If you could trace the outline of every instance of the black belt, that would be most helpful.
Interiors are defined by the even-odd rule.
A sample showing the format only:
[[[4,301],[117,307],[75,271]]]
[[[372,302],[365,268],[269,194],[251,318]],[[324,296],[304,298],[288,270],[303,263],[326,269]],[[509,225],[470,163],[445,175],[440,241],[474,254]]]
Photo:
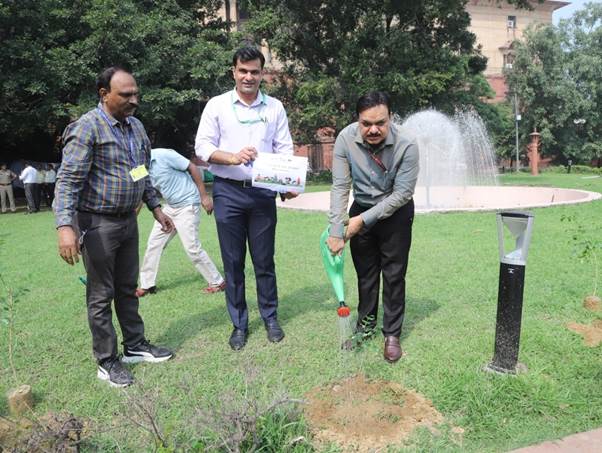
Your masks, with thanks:
[[[11,183],[5,184],[0,183],[0,186],[7,186],[11,185]]]
[[[221,181],[234,185],[236,185],[245,188],[249,188],[253,187],[252,184],[252,180],[235,180],[233,179],[216,176],[214,176],[214,180]]]
[[[83,210],[78,210],[78,212],[86,214],[98,215],[103,216],[118,218],[125,218],[130,216],[134,214],[135,212],[134,210],[118,213],[105,213],[95,212]]]

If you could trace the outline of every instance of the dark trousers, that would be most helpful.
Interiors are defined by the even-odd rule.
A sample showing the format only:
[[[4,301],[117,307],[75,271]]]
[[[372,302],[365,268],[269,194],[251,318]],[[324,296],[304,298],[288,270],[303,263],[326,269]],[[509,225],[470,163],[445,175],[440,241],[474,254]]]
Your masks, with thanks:
[[[138,230],[136,215],[133,211],[124,217],[78,212],[77,217],[83,258],[87,273],[87,281],[86,296],[89,325],[92,335],[94,357],[100,362],[104,359],[117,356],[117,337],[112,320],[111,302],[114,301],[115,310],[123,336],[123,344],[130,347],[135,346],[144,339],[144,323],[138,312],[139,302],[135,294],[139,269]]]
[[[373,317],[372,323],[376,322],[378,310],[381,272],[383,279],[383,327],[382,331],[385,336],[400,336],[402,327],[405,309],[405,278],[411,241],[412,226],[414,214],[414,204],[412,199],[399,209],[390,217],[380,221],[368,229],[364,228],[350,240],[350,248],[357,275],[359,300],[358,313],[358,324],[369,316]],[[354,202],[350,209],[349,216],[353,217],[369,209]]]
[[[245,330],[248,325],[248,312],[245,294],[245,264],[247,241],[255,273],[260,316],[265,320],[276,319],[278,302],[274,258],[275,229],[277,221],[275,199],[275,193],[265,189],[239,186],[216,177],[213,186],[214,209],[226,283],[226,304],[234,327]]]
[[[41,195],[47,207],[52,208],[52,203],[54,198],[54,194],[55,184],[53,183],[45,183],[40,185],[40,189]]]
[[[31,183],[25,183],[24,186],[28,210],[30,212],[36,212],[40,209],[36,207],[36,194],[37,184]]]
[[[36,183],[37,184],[32,184],[33,186],[33,192],[35,209],[36,213],[40,208],[41,198],[41,188],[42,184]]]

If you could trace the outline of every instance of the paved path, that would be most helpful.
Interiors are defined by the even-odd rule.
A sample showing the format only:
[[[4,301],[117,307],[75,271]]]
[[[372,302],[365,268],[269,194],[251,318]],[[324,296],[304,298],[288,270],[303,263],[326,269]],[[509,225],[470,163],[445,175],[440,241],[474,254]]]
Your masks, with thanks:
[[[543,442],[542,444],[521,448],[508,453],[602,453],[602,428],[590,431],[571,435],[559,440]]]

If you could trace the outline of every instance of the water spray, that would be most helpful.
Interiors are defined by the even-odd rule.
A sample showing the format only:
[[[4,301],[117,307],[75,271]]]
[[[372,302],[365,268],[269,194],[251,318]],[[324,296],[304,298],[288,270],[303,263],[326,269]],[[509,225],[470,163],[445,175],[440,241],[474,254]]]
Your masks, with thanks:
[[[345,304],[344,289],[344,248],[340,255],[333,255],[328,247],[326,242],[329,236],[329,228],[326,229],[320,237],[320,248],[326,272],[332,285],[337,299],[339,303],[337,310],[338,328],[341,348],[347,350],[352,348],[351,340],[353,333],[353,328],[350,315],[351,313],[350,308]]]

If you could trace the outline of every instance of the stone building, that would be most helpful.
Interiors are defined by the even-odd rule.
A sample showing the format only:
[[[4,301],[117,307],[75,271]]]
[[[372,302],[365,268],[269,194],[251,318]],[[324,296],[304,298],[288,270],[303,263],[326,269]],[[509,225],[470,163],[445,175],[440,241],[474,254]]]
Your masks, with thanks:
[[[553,1],[547,0],[541,4],[536,1],[532,1],[533,10],[518,9],[504,1],[500,2],[495,0],[469,0],[466,6],[467,11],[471,17],[471,25],[468,29],[476,35],[477,43],[482,46],[482,54],[488,58],[487,67],[485,71],[485,76],[496,93],[495,101],[499,102],[505,99],[507,88],[503,74],[504,69],[511,69],[514,58],[513,41],[521,39],[526,28],[532,24],[551,24],[553,11],[571,3],[564,1]]]

